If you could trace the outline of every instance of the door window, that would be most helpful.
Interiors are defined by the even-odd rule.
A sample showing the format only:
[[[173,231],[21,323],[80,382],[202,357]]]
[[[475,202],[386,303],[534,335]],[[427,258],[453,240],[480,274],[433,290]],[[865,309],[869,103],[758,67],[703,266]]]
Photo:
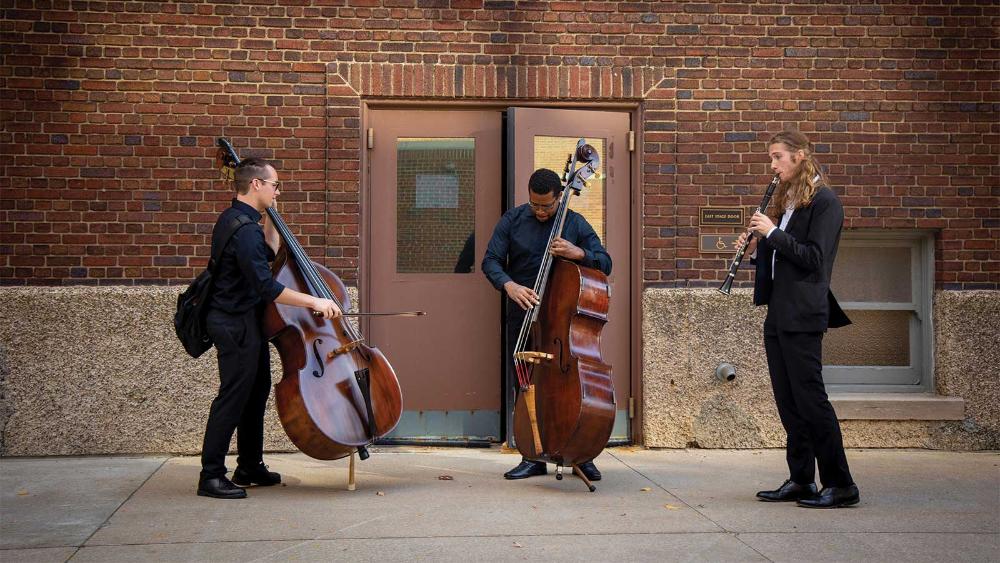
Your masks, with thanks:
[[[475,269],[475,138],[398,138],[397,143],[397,197],[396,206],[397,228],[397,246],[396,265],[397,273],[472,273]]]

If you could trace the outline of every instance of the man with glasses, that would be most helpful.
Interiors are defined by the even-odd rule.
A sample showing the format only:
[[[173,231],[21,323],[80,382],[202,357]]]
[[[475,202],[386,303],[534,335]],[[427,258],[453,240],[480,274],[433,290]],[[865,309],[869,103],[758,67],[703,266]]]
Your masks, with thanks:
[[[267,262],[274,260],[279,244],[279,235],[273,224],[265,219],[265,228],[259,224],[267,208],[273,206],[280,192],[275,168],[261,158],[247,158],[236,166],[234,182],[237,192],[230,206],[219,217],[213,230],[212,255],[216,255],[218,245],[224,245],[218,263],[214,266],[212,295],[207,303],[206,328],[216,347],[220,379],[218,394],[211,404],[202,450],[202,466],[197,495],[218,498],[243,498],[247,496],[242,486],[256,485],[267,486],[281,482],[279,473],[268,471],[262,460],[264,415],[271,385],[269,347],[262,334],[263,308],[270,302],[313,309],[329,319],[342,313],[334,301],[316,297],[287,288],[273,278]],[[234,432],[237,428],[237,466],[231,482],[226,476],[225,458]],[[222,240],[230,232],[228,240]]]
[[[496,289],[504,291],[507,297],[507,335],[508,349],[505,354],[508,372],[513,372],[513,348],[527,309],[540,302],[540,297],[532,290],[554,223],[552,219],[557,209],[562,187],[558,174],[548,169],[538,169],[528,178],[529,203],[513,208],[505,213],[495,228],[482,263],[483,272]],[[548,251],[555,255],[610,274],[612,266],[611,258],[592,227],[583,216],[568,209],[562,236],[554,240]],[[547,473],[545,462],[522,459],[521,463],[503,475],[507,479],[521,479]],[[592,460],[578,466],[591,481],[601,480],[601,475]]]

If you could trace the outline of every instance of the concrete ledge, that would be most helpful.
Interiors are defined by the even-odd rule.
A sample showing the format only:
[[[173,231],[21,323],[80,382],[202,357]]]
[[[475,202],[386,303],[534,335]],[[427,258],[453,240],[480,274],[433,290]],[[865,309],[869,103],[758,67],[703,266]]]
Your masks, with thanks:
[[[912,393],[830,393],[829,398],[835,409],[840,420],[963,420],[965,415],[965,400],[959,397]]]
[[[647,288],[643,293],[643,320],[642,415],[644,446],[663,448],[772,448],[785,446],[786,437],[775,408],[761,334],[766,308],[752,306],[749,288],[736,289],[727,297],[709,288]],[[994,368],[1000,361],[995,327],[1000,325],[1000,291],[940,291],[935,294],[933,366],[927,366],[935,384],[918,394],[888,391],[891,395],[840,395],[848,391],[832,388],[831,397],[857,400],[835,402],[846,447],[857,448],[903,447],[960,450],[1000,449],[1000,378]],[[712,374],[721,361],[737,366],[736,380],[721,384]]]

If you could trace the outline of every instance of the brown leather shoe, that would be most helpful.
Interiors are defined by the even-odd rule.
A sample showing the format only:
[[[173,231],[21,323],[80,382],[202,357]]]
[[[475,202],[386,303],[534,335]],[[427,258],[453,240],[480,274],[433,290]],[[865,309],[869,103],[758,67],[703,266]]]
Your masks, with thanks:
[[[807,485],[801,485],[789,479],[784,482],[778,489],[774,490],[757,492],[756,496],[759,500],[767,502],[784,502],[797,501],[801,499],[813,497],[817,494],[817,488],[814,482]]]

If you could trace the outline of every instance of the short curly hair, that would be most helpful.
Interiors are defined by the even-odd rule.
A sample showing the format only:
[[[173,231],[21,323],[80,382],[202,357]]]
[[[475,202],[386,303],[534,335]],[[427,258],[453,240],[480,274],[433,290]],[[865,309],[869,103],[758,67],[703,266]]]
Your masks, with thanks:
[[[534,171],[530,177],[528,183],[529,189],[535,193],[542,195],[553,193],[557,196],[562,190],[562,184],[558,174],[550,169],[541,168]]]

